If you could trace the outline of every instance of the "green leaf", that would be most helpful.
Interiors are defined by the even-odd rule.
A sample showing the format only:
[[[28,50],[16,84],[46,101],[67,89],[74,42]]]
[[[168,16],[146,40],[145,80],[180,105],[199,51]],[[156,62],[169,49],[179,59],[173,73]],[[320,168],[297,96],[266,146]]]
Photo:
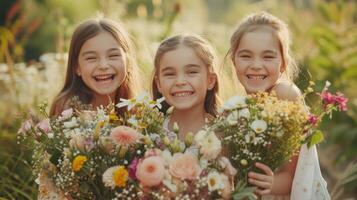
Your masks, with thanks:
[[[315,131],[311,136],[311,138],[309,142],[308,143],[308,148],[310,148],[310,147],[319,143],[322,141],[323,141],[324,137],[323,133],[319,130]]]
[[[257,198],[257,197],[254,193],[255,187],[247,187],[245,182],[243,181],[239,181],[235,189],[232,193],[232,198],[235,200],[256,200]]]

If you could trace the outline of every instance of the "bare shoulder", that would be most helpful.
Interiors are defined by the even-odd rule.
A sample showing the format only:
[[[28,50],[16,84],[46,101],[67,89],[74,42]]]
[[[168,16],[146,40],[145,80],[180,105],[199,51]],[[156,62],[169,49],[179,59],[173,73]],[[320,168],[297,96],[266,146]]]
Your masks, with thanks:
[[[300,100],[302,95],[300,89],[293,83],[292,83],[285,81],[286,82],[281,82],[275,85],[273,89],[277,95],[278,98],[281,99],[292,101],[296,101]]]

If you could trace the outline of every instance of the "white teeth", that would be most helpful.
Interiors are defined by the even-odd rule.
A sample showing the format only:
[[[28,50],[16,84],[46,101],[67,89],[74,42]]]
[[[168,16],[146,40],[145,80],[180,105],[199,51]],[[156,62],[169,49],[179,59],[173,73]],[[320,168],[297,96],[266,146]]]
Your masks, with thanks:
[[[268,76],[263,75],[248,75],[246,76],[250,79],[259,80],[257,79],[262,80],[264,79]]]
[[[110,75],[98,75],[94,77],[95,79],[100,81],[101,80],[106,80],[111,79],[115,76],[112,74]]]
[[[180,97],[184,97],[189,96],[194,92],[175,92],[177,93],[173,93],[173,96]]]

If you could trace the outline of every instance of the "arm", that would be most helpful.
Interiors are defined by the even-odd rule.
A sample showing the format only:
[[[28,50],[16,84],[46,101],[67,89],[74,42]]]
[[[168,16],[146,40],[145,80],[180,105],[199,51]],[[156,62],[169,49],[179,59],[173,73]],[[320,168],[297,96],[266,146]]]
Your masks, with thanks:
[[[293,83],[285,82],[280,82],[272,88],[272,91],[274,91],[279,99],[293,101],[301,101],[302,96],[301,92],[297,86]]]

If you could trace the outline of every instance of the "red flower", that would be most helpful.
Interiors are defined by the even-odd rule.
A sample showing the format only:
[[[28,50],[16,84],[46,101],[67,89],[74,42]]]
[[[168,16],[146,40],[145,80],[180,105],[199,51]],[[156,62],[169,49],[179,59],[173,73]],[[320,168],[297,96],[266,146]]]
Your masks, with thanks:
[[[335,103],[340,111],[346,111],[347,109],[347,103],[348,99],[342,94],[343,93],[337,92],[337,95],[333,97],[335,97]]]
[[[311,124],[311,125],[315,127],[318,121],[318,119],[315,115],[311,114],[309,114],[308,120]]]

